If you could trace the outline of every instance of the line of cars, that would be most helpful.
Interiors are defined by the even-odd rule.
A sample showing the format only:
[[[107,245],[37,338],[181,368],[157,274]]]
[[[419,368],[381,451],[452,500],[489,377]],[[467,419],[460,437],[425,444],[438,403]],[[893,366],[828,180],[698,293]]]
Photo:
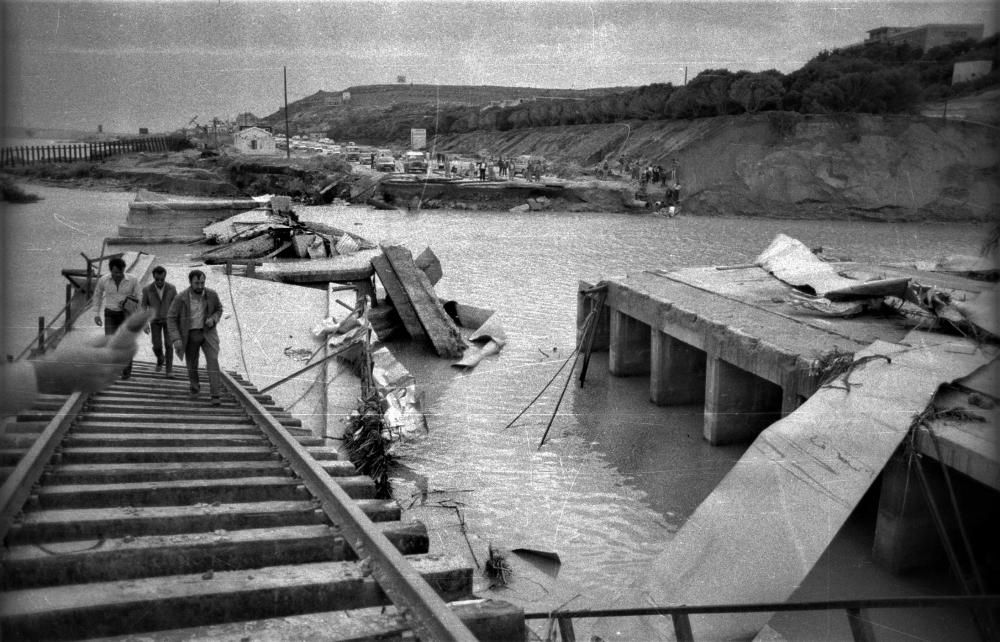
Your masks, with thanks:
[[[396,172],[398,167],[397,160],[401,161],[402,171],[406,173],[419,174],[427,173],[429,165],[427,154],[421,151],[411,150],[404,152],[398,159],[389,148],[364,148],[351,141],[347,142],[343,145],[334,144],[332,140],[326,139],[314,140],[293,136],[290,141],[290,145],[293,151],[306,154],[331,155],[342,156],[347,162],[360,163],[366,165],[370,164],[375,171],[390,172]],[[283,144],[278,146],[283,148]]]

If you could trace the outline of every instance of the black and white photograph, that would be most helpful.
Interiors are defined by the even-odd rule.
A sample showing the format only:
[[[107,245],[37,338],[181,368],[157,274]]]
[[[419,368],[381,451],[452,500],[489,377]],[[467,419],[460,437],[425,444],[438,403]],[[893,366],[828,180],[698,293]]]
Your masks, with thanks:
[[[974,642],[1000,639],[1000,42],[996,0],[6,0],[0,4],[0,526],[0,640],[648,642],[656,640],[790,642]]]

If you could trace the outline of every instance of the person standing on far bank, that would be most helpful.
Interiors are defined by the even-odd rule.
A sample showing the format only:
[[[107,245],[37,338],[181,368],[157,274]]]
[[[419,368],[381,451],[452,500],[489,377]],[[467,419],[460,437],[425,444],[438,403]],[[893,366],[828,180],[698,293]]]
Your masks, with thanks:
[[[98,281],[91,302],[97,312],[94,318],[95,324],[99,327],[103,325],[105,335],[114,335],[119,327],[124,323],[128,314],[137,308],[140,293],[138,279],[125,273],[126,263],[121,257],[115,257],[108,261],[109,273],[102,276]],[[126,380],[130,378],[132,369],[132,361],[130,360],[122,372],[121,379]],[[101,315],[103,309],[103,324]]]
[[[157,373],[165,366],[165,374],[166,378],[172,378],[173,352],[170,345],[167,324],[167,316],[172,303],[177,294],[176,286],[166,281],[167,270],[161,266],[156,266],[153,270],[153,282],[142,289],[141,306],[143,310],[153,310],[153,316],[145,330],[147,334],[151,333],[153,351],[157,360],[156,369]]]
[[[221,405],[221,378],[218,360],[220,345],[217,325],[221,317],[223,308],[217,293],[205,287],[205,273],[196,269],[189,272],[189,287],[175,297],[167,316],[168,333],[178,358],[187,362],[190,396],[196,397],[200,391],[198,375],[199,351],[204,353],[208,375],[212,405]]]

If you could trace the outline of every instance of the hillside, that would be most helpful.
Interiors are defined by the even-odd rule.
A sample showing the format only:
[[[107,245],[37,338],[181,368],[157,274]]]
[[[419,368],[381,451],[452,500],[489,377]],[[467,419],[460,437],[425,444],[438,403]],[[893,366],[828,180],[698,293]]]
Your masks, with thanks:
[[[996,220],[1000,206],[1000,128],[983,124],[918,116],[885,117],[858,115],[806,116],[784,112],[678,121],[638,121],[601,125],[581,125],[500,132],[481,132],[437,138],[434,153],[467,153],[481,148],[505,157],[527,154],[543,156],[550,162],[592,168],[607,158],[615,168],[620,156],[647,164],[667,166],[672,159],[679,159],[684,209],[687,214],[812,218],[853,218],[882,221],[949,220]],[[960,105],[951,105],[948,113],[960,111]]]
[[[517,87],[411,84],[385,84],[349,87],[345,91],[350,93],[350,100],[341,104],[342,92],[321,91],[288,105],[289,127],[292,133],[320,133],[331,136],[336,140],[352,140],[366,145],[404,144],[408,141],[410,128],[434,129],[436,117],[443,108],[488,106],[492,103],[524,101],[542,101],[558,99],[574,101],[600,97],[629,90],[625,87],[578,90]],[[283,131],[285,127],[285,108],[265,117],[261,121]]]

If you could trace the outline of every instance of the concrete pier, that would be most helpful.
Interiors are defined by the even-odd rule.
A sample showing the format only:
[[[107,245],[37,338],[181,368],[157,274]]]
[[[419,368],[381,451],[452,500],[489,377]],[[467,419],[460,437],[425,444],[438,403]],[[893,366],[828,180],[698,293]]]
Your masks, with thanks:
[[[703,437],[713,445],[753,442],[767,428],[793,413],[818,392],[821,375],[815,370],[820,358],[833,352],[858,354],[874,343],[903,344],[912,340],[913,321],[901,316],[860,315],[852,318],[827,317],[791,305],[791,287],[756,266],[688,268],[668,272],[653,270],[602,281],[608,290],[593,342],[594,351],[608,350],[609,372],[615,376],[649,376],[649,400],[658,405],[704,404]],[[934,394],[932,403],[939,408],[961,409],[986,420],[937,419],[914,429],[914,451],[923,458],[929,490],[941,505],[947,505],[945,478],[939,461],[953,471],[964,496],[982,496],[985,503],[994,502],[1000,487],[1000,453],[996,428],[1000,423],[1000,400],[997,395],[1000,367],[996,361]],[[882,474],[873,558],[893,571],[903,571],[941,558],[939,536],[922,490],[900,452],[884,470],[871,471]],[[885,278],[910,277],[922,285],[938,287],[961,300],[973,299],[993,285],[958,277],[846,262],[835,269]],[[586,293],[594,284],[580,282],[578,302],[578,328],[596,304]],[[828,418],[834,434],[845,420],[833,407]],[[893,398],[882,402],[882,413],[893,413]],[[952,531],[956,526],[953,518],[944,527]],[[919,409],[906,415],[907,423]]]

